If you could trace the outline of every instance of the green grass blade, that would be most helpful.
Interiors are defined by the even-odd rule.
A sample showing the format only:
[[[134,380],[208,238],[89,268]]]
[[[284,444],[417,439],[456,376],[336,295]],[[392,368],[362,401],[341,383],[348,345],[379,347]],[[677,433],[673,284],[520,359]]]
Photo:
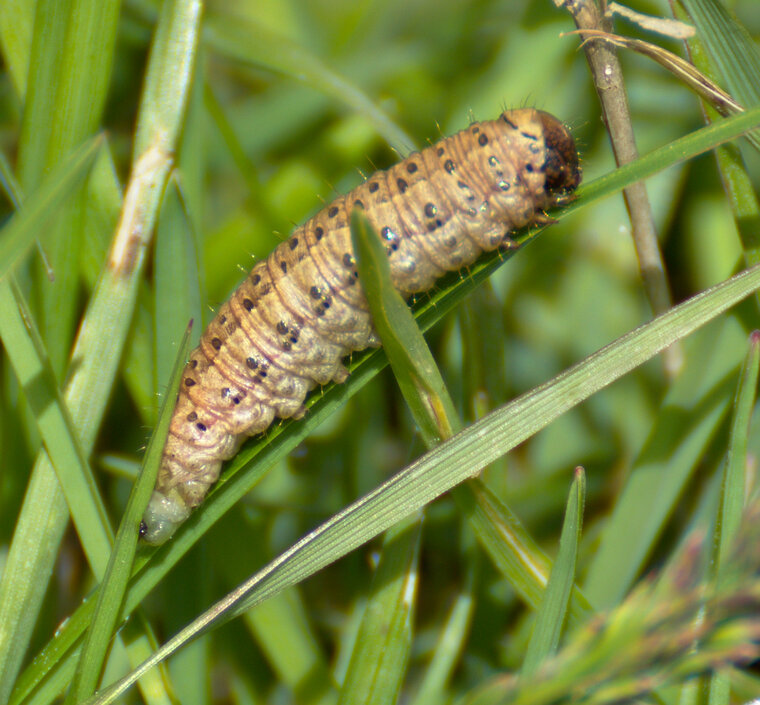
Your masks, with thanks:
[[[30,67],[29,82],[19,148],[19,173],[22,186],[28,193],[40,180],[44,172],[62,159],[70,150],[97,131],[108,90],[120,3],[114,0],[99,2],[92,0],[44,0],[37,4]]]
[[[111,527],[85,454],[79,443],[74,426],[60,392],[43,345],[22,295],[15,283],[7,278],[0,281],[0,336],[34,414],[48,454],[54,467],[74,522],[82,538],[83,547],[95,574],[103,574],[113,539]]]
[[[719,591],[730,576],[730,560],[736,537],[739,530],[746,503],[748,437],[760,366],[760,334],[755,330],[751,335],[738,386],[731,427],[728,453],[723,472],[720,500],[713,544],[712,576]],[[731,698],[730,680],[725,673],[716,673],[710,678],[708,705],[728,705]]]
[[[177,345],[189,320],[201,321],[201,311],[198,255],[194,236],[184,208],[176,179],[170,178],[164,197],[156,230],[156,241],[154,257],[154,281],[155,303],[154,325],[155,359],[155,388],[160,389],[168,377],[176,357]],[[200,325],[196,325],[191,339],[194,346],[200,335]]]
[[[746,501],[745,493],[748,485],[746,475],[748,464],[747,448],[750,423],[755,403],[756,390],[760,364],[760,334],[755,330],[750,337],[747,353],[742,369],[733,410],[728,452],[722,482],[720,511],[717,527],[715,564],[718,569],[718,579],[726,562],[740,524]]]
[[[18,99],[23,100],[26,90],[34,21],[34,4],[25,2],[21,0],[8,0],[0,4],[0,45],[5,63],[8,68]]]
[[[397,701],[409,657],[418,582],[418,565],[422,518],[421,514],[401,523],[388,531],[384,540],[381,559],[373,580],[369,598],[339,700],[340,705],[363,705],[391,703]]]
[[[421,684],[412,701],[413,705],[424,705],[444,701],[446,683],[450,679],[464,649],[470,629],[474,606],[472,586],[474,571],[467,573],[468,581],[466,589],[456,597],[443,628],[435,648],[433,657],[423,675]]]
[[[32,477],[27,493],[27,499],[18,518],[14,535],[0,583],[0,620],[4,626],[0,641],[0,701],[7,698],[31,636],[39,605],[43,599],[60,537],[48,535],[49,522],[59,521],[64,528],[68,517],[68,510],[52,467],[48,462],[43,472]],[[7,276],[15,257],[30,244],[63,197],[82,176],[92,160],[101,141],[96,139],[78,149],[40,185],[40,189],[29,197],[24,208],[15,215],[5,229],[0,260]]]
[[[582,468],[578,468],[570,490],[560,542],[559,552],[554,563],[528,646],[521,672],[522,678],[528,678],[536,672],[543,661],[556,652],[567,613],[569,602],[575,579],[577,555],[581,534],[583,511],[585,500],[585,475]]]
[[[138,542],[140,522],[153,490],[171,419],[173,409],[189,347],[190,327],[179,345],[179,352],[164,400],[156,431],[152,437],[144,457],[143,470],[134,486],[118,531],[113,551],[100,587],[91,625],[87,634],[67,700],[69,704],[79,703],[93,693],[97,686],[119,616],[130,576]]]
[[[540,608],[553,563],[531,536],[511,509],[496,497],[479,478],[457,487],[452,493],[458,505],[473,527],[478,540],[489,556],[497,569],[501,572],[524,601],[534,609]],[[586,598],[576,586],[572,592],[569,610],[569,623],[576,626],[586,621],[593,612]]]
[[[0,231],[0,279],[9,274],[28,252],[49,220],[57,215],[60,209],[82,182],[103,142],[102,138],[97,137],[87,141],[71,153],[46,176],[37,188],[24,201],[23,205]]]
[[[359,276],[366,293],[374,326],[380,338],[402,392],[428,448],[449,437],[461,427],[456,410],[431,353],[408,307],[392,283],[386,253],[379,236],[365,217],[356,209],[351,216],[352,243],[358,259]]]
[[[750,177],[743,162],[739,150],[733,145],[724,145],[717,149],[717,159],[722,178],[734,215],[744,251],[747,267],[760,262],[760,205]]]
[[[726,85],[734,97],[746,107],[752,107],[760,103],[760,51],[748,32],[725,7],[722,3],[715,0],[681,0],[682,4],[694,22],[705,45],[726,81]]]

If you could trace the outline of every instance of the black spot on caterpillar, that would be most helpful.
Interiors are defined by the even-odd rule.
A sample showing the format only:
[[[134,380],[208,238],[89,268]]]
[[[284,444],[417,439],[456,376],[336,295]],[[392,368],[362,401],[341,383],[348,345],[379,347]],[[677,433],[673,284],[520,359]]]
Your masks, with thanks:
[[[413,155],[384,172],[378,172],[348,194],[337,198],[299,228],[265,260],[258,263],[209,325],[185,368],[155,488],[140,529],[147,543],[158,544],[167,540],[218,478],[222,461],[234,456],[245,438],[265,431],[275,419],[303,416],[305,395],[316,385],[344,381],[349,374],[340,360],[351,352],[378,345],[355,267],[349,225],[351,209],[362,208],[386,246],[394,285],[404,297],[430,289],[441,275],[472,263],[481,253],[509,245],[511,231],[546,220],[543,211],[567,197],[580,183],[581,173],[574,141],[565,127],[553,115],[529,108],[502,113],[499,119],[478,123]]]

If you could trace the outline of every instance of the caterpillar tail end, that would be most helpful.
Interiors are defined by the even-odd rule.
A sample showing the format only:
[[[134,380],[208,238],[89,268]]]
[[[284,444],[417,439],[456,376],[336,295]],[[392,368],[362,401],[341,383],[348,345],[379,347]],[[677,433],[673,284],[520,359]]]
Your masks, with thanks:
[[[191,510],[175,490],[168,496],[159,491],[154,490],[140,525],[140,536],[142,540],[151,545],[160,545],[167,541],[181,524],[189,517]]]

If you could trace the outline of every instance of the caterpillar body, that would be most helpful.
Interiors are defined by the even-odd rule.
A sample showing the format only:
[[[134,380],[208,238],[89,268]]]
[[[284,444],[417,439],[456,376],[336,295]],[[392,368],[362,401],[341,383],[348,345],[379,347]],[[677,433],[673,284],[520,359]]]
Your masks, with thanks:
[[[200,502],[218,477],[222,462],[234,456],[245,438],[265,431],[276,418],[301,417],[307,392],[317,385],[344,381],[349,374],[340,360],[351,352],[378,345],[356,269],[349,228],[351,210],[362,209],[386,245],[394,285],[404,297],[430,289],[441,275],[472,263],[483,252],[510,245],[510,232],[530,224],[548,222],[544,210],[567,198],[580,184],[581,172],[574,140],[561,122],[546,112],[528,108],[504,112],[497,120],[480,122],[411,156],[386,171],[377,172],[351,192],[336,199],[301,226],[266,259],[258,263],[210,323],[185,367],[155,488],[139,530],[148,544],[164,543]]]

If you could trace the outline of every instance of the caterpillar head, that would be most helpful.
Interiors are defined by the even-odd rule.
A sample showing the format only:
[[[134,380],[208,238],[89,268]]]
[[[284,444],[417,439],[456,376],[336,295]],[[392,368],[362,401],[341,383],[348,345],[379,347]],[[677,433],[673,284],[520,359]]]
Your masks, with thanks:
[[[559,198],[570,195],[580,184],[582,176],[577,149],[574,141],[567,128],[555,117],[545,111],[535,111],[543,126],[546,151],[545,163],[546,189],[549,195]]]

